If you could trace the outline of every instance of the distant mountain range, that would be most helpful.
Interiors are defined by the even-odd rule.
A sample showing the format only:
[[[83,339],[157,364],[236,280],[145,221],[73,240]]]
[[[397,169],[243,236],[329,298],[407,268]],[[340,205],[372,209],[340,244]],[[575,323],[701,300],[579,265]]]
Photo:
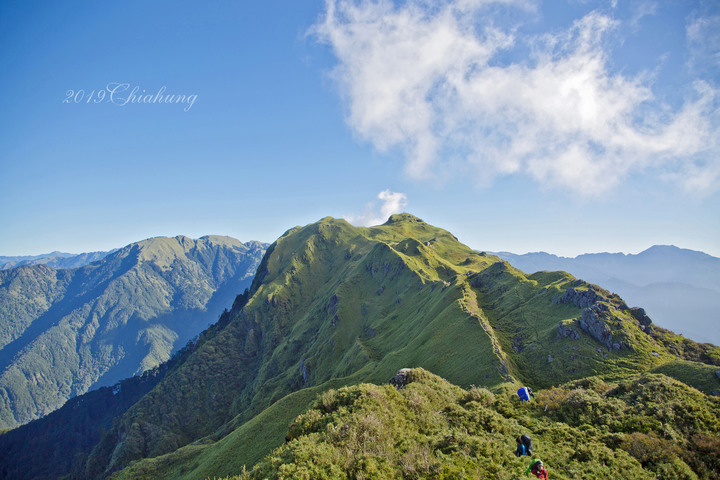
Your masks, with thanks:
[[[709,342],[720,346],[720,259],[701,252],[670,246],[654,246],[638,254],[608,253],[585,254],[572,258],[555,256],[544,252],[530,253],[520,255],[507,252],[493,252],[519,269],[529,273],[559,270],[568,272],[577,277],[617,293],[631,305],[642,306],[655,323],[700,342]]]
[[[57,269],[65,269],[78,268],[99,260],[101,260],[114,251],[106,252],[93,252],[77,254],[64,253],[56,251],[48,254],[44,254],[33,256],[0,256],[0,270],[10,269],[26,265],[45,265]]]
[[[43,261],[59,256],[53,254],[32,260],[40,264],[29,264],[0,271],[0,428],[14,427],[49,413],[63,405],[68,399],[104,385],[112,385],[124,378],[139,374],[168,360],[172,354],[218,318],[225,308],[229,308],[236,296],[249,286],[267,245],[257,242],[242,243],[229,237],[209,236],[195,240],[180,236],[173,238],[158,237],[131,244],[107,254],[86,254],[65,258],[73,264],[86,263],[78,268],[56,270]]]
[[[623,472],[632,472],[632,478],[654,478],[656,471],[670,478],[708,478],[720,423],[710,414],[720,403],[709,395],[720,392],[720,348],[696,343],[653,324],[642,309],[629,307],[622,298],[561,271],[526,274],[496,256],[473,251],[448,232],[407,214],[394,215],[383,225],[364,229],[330,217],[303,227],[292,228],[268,247],[249,290],[236,298],[231,309],[168,362],[144,375],[79,397],[42,419],[0,435],[0,477],[21,478],[207,479],[235,475],[256,464],[261,469],[241,478],[345,478],[350,468],[354,478],[476,478],[508,476],[515,436],[526,430],[548,448],[559,445],[547,458],[558,462],[558,478],[580,478],[587,472],[623,478]],[[468,391],[462,391],[419,369],[411,371],[418,384],[403,391],[365,386],[347,390],[340,387],[368,382],[384,384],[402,367],[421,367]],[[665,453],[658,464],[633,458],[621,447],[635,448],[637,430],[643,432],[636,452],[661,449]],[[531,385],[545,405],[520,403],[515,392],[520,385]],[[662,409],[638,397],[663,393]],[[167,273],[167,261],[159,261],[146,272]],[[681,399],[684,404],[670,408],[665,398]],[[192,300],[199,292],[172,296]],[[408,423],[397,435],[382,435]]]

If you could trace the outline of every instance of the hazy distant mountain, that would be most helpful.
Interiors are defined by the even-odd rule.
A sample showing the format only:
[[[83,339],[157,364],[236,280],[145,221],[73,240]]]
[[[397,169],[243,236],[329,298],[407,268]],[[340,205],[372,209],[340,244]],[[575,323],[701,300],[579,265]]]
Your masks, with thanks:
[[[0,271],[0,427],[13,427],[53,411],[70,398],[102,385],[109,385],[158,365],[210,324],[216,321],[224,309],[230,307],[236,295],[249,286],[267,245],[256,242],[243,243],[228,237],[210,236],[195,240],[180,236],[173,238],[155,238],[132,244],[111,253],[103,259],[76,269],[55,269],[45,265],[27,265]]]
[[[78,268],[88,264],[105,258],[111,252],[93,252],[77,254],[72,254],[55,251],[48,254],[44,254],[35,256],[0,256],[0,269],[2,270],[14,268],[25,265],[46,265],[53,268],[62,269]]]
[[[630,304],[643,306],[655,323],[698,341],[720,344],[720,259],[701,252],[670,246],[654,246],[638,254],[608,253],[584,254],[573,258],[561,257],[542,252],[519,255],[507,252],[494,253],[516,267],[529,273],[546,270],[561,270],[617,293]]]

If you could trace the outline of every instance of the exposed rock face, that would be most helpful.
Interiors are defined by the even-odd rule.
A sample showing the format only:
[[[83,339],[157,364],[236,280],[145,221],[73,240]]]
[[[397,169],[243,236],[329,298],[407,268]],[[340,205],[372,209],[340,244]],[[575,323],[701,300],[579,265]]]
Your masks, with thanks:
[[[568,288],[563,295],[554,297],[552,301],[557,304],[572,304],[580,308],[585,308],[589,307],[602,298],[598,293],[591,289],[585,290],[577,290],[574,288]]]
[[[610,312],[611,308],[627,311],[638,321],[642,330],[650,334],[652,321],[647,315],[644,309],[638,307],[630,308],[623,302],[619,305],[605,303],[611,300],[595,287],[586,290],[579,290],[575,288],[568,288],[564,293],[553,298],[553,302],[559,304],[571,304],[583,309],[581,317],[576,321],[579,327],[593,338],[609,349],[620,350],[627,345],[622,342],[614,341],[611,330],[607,322],[612,316]],[[575,339],[579,338],[578,332],[561,322],[558,326],[558,339],[569,337]]]
[[[411,368],[404,368],[397,371],[395,375],[388,382],[393,385],[396,389],[400,389],[404,388],[407,384],[411,382]]]
[[[642,330],[647,333],[651,333],[652,329],[652,321],[643,308],[638,307],[630,308],[630,312],[634,318],[638,321],[640,325]]]
[[[492,284],[489,280],[489,274],[483,273],[484,274],[477,275],[469,281],[471,285],[476,288],[480,288],[492,286]]]
[[[558,325],[558,339],[566,338],[569,337],[574,340],[578,340],[580,338],[580,334],[576,330],[571,327],[566,326],[561,320]]]
[[[334,328],[339,320],[339,316],[337,314],[339,299],[335,293],[331,298],[328,305],[326,309],[329,317],[331,317],[331,324]]]
[[[594,339],[603,344],[609,349],[613,347],[613,340],[611,331],[604,319],[609,313],[609,308],[607,304],[601,303],[596,304],[584,309],[578,323],[581,329],[591,335]]]
[[[634,318],[636,318],[641,325],[646,326],[651,325],[652,321],[643,308],[639,307],[634,307],[630,309],[630,310]]]
[[[303,383],[306,384],[310,373],[305,363],[305,359],[301,358],[299,365],[299,371],[303,379]]]
[[[260,348],[262,337],[262,330],[258,328],[251,327],[248,332],[246,338],[243,349],[243,353],[249,358],[253,358],[257,355]]]
[[[331,316],[336,314],[337,312],[337,306],[339,302],[339,298],[335,293],[331,298],[328,305],[327,310],[328,314]]]

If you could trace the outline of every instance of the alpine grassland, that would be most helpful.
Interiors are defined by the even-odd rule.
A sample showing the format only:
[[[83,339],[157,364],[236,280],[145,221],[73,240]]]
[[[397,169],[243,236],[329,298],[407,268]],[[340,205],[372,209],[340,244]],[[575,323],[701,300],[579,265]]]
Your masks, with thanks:
[[[285,444],[275,449],[251,469],[226,478],[234,480],[311,478],[324,479],[386,478],[391,479],[460,479],[483,478],[510,479],[522,477],[532,458],[541,458],[554,479],[622,478],[627,479],[684,478],[715,479],[720,465],[720,421],[716,415],[720,402],[663,375],[636,375],[617,385],[610,385],[596,377],[540,391],[533,402],[521,402],[512,388],[487,389],[479,387],[462,389],[422,369],[413,369],[405,385],[398,389],[390,385],[363,384],[324,391],[309,408],[289,425]],[[534,456],[517,458],[514,454],[516,436],[530,434],[534,444]]]
[[[686,341],[654,326],[642,309],[630,307],[615,294],[561,272],[523,273],[495,256],[469,249],[450,233],[408,214],[399,214],[379,226],[366,228],[328,217],[308,226],[291,228],[267,249],[249,290],[237,298],[232,308],[198,338],[155,387],[117,418],[93,449],[76,457],[69,478],[153,479],[160,478],[202,479],[218,477],[267,478],[514,478],[523,474],[530,460],[513,457],[515,436],[531,433],[554,478],[596,478],[599,474],[621,478],[711,478],[707,472],[716,472],[717,413],[718,400],[710,394],[720,390],[718,347]],[[636,393],[655,390],[675,394],[679,405],[663,411],[663,401],[638,407]],[[412,367],[412,382],[398,390],[386,383],[400,368]],[[667,445],[673,448],[666,458],[644,458],[638,445]],[[523,384],[536,390],[536,400],[521,404],[515,392]],[[703,421],[692,425],[690,418],[702,414]]]

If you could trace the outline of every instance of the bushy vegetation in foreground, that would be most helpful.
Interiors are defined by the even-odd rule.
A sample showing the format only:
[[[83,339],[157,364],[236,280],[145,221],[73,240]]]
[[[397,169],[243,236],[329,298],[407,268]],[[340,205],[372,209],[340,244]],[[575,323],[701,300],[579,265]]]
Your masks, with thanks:
[[[533,437],[537,457],[544,461],[553,479],[613,478],[632,479],[676,478],[691,479],[715,479],[720,473],[720,401],[663,375],[649,374],[635,376],[615,385],[609,385],[595,377],[539,392],[533,402],[520,402],[510,384],[493,392],[483,388],[461,389],[422,369],[413,369],[410,383],[399,391],[390,385],[365,384],[327,391],[319,395],[312,408],[298,417],[289,429],[286,444],[276,449],[251,470],[229,478],[233,480],[268,479],[467,478],[508,479],[522,477],[531,459],[514,457],[515,437],[525,433]]]

